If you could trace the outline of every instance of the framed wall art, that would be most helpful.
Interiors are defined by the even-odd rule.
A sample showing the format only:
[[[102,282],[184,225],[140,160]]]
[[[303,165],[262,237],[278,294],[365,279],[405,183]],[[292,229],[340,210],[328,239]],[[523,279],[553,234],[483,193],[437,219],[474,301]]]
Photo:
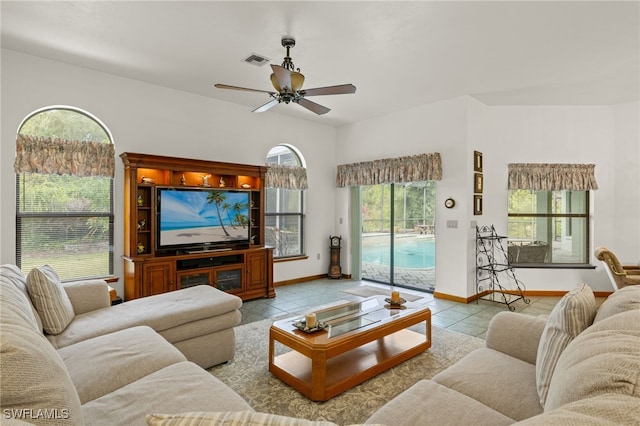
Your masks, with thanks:
[[[474,151],[474,171],[477,172],[482,172],[483,170],[483,157],[482,153],[478,151]]]
[[[474,193],[479,194],[483,193],[483,177],[482,173],[474,173]]]
[[[483,200],[482,195],[476,195],[478,194],[474,195],[473,212],[474,215],[482,215],[482,208]]]

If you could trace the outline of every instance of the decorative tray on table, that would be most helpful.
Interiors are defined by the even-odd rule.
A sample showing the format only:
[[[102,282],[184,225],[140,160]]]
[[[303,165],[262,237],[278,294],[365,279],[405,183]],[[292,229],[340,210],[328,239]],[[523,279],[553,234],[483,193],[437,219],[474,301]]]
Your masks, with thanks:
[[[317,322],[316,326],[315,326],[311,328],[307,327],[306,322],[303,318],[302,320],[295,321],[293,324],[296,328],[306,333],[311,333],[325,329],[328,325],[324,322],[320,321]]]
[[[407,302],[404,298],[399,298],[399,300],[398,301],[394,301],[390,298],[385,298],[385,302],[389,303],[384,307],[386,307],[394,309],[403,309],[406,307],[402,306]]]

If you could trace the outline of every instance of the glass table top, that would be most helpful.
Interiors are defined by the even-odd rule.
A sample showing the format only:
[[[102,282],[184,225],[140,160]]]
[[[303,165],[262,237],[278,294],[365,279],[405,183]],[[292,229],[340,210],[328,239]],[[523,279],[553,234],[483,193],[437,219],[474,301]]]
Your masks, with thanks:
[[[346,333],[381,321],[392,317],[399,314],[400,310],[392,310],[386,309],[380,298],[373,297],[362,301],[345,303],[325,308],[319,309],[315,311],[317,321],[325,326],[329,338],[338,336]],[[305,320],[303,317],[293,320],[294,323]]]

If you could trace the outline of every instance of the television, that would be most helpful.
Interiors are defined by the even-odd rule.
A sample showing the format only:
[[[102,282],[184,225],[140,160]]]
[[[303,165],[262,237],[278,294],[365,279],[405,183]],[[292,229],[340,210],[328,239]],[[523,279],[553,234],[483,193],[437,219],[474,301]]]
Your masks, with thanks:
[[[250,241],[250,220],[249,216],[250,202],[250,192],[220,188],[193,188],[157,187],[156,192],[157,205],[156,252],[185,251],[202,251],[236,247],[248,245]]]

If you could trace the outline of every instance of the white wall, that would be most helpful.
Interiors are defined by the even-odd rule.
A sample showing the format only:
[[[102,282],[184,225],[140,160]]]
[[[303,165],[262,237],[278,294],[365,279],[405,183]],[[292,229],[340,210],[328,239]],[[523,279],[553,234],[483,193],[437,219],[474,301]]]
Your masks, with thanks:
[[[640,102],[635,102],[615,106],[615,135],[616,141],[613,147],[615,187],[613,221],[614,225],[612,235],[604,235],[600,244],[606,246],[619,255],[623,264],[632,264],[640,266],[640,233],[638,229],[640,222]]]
[[[468,237],[470,226],[471,204],[467,193],[472,190],[471,182],[468,178],[468,171],[472,166],[472,158],[468,158],[467,133],[468,112],[466,96],[439,102],[398,112],[382,117],[360,122],[338,129],[336,163],[342,164],[425,153],[440,152],[442,160],[443,179],[437,182],[436,215],[437,242],[436,247],[436,291],[463,297],[470,293],[469,282],[469,262]],[[347,189],[342,189],[337,192],[336,217],[348,217],[349,193]],[[443,208],[444,200],[449,197],[456,199],[456,206],[452,209]],[[446,220],[458,220],[458,229],[446,228]],[[349,235],[345,228],[336,221],[336,227],[342,235]],[[347,257],[343,263],[349,266],[351,259],[349,255],[350,244],[346,246]]]
[[[0,263],[15,263],[15,176],[13,172],[16,133],[22,120],[36,109],[53,105],[70,105],[84,109],[101,119],[113,134],[117,155],[125,151],[248,164],[262,164],[270,148],[280,143],[287,143],[297,147],[307,160],[309,186],[307,201],[307,215],[306,242],[310,259],[276,264],[274,268],[275,282],[326,273],[328,266],[327,236],[334,231],[333,217],[326,212],[334,212],[335,162],[335,128],[285,116],[272,111],[264,114],[251,114],[249,108],[177,91],[3,49],[2,54],[2,67],[0,171]],[[118,260],[123,252],[123,168],[117,158],[115,185],[115,256]],[[122,295],[122,261],[116,261],[114,273],[121,279],[116,287]],[[320,261],[316,257],[316,252],[321,254]]]
[[[473,100],[475,112],[483,118],[477,122],[480,129],[475,133],[476,145],[484,154],[485,204],[482,219],[485,224],[494,224],[500,233],[505,233],[507,226],[507,164],[524,162],[557,163],[594,163],[599,190],[592,192],[592,217],[590,228],[591,263],[597,269],[517,269],[516,274],[530,290],[545,290],[568,289],[580,282],[586,282],[596,290],[611,291],[611,286],[599,261],[592,256],[594,248],[604,244],[625,258],[636,261],[640,252],[640,222],[638,218],[639,186],[638,161],[638,102],[621,106],[510,106],[488,107]],[[619,168],[626,168],[627,172],[621,172]]]
[[[350,273],[349,198],[347,189],[335,189],[335,173],[337,164],[440,151],[443,162],[443,179],[437,183],[436,227],[438,232],[436,285],[439,292],[466,298],[474,293],[474,223],[495,225],[501,231],[506,231],[506,164],[513,162],[580,162],[596,164],[596,175],[600,188],[593,196],[592,246],[606,245],[628,262],[640,262],[640,159],[639,102],[610,106],[582,107],[488,107],[469,97],[456,98],[402,111],[336,129],[270,112],[266,114],[251,114],[248,108],[2,49],[2,94],[0,162],[0,263],[15,263],[15,177],[13,171],[16,132],[21,121],[36,109],[52,105],[72,105],[86,110],[100,118],[113,133],[117,154],[126,151],[262,165],[269,149],[280,142],[295,145],[306,158],[310,189],[307,193],[306,236],[308,260],[278,263],[274,268],[276,282],[327,273],[328,235],[339,234],[344,237],[343,272]],[[594,260],[595,270],[518,269],[517,274],[530,290],[567,290],[583,280],[602,292],[612,290],[602,269]],[[472,214],[473,169],[473,150],[484,152],[484,215],[479,217]],[[122,189],[123,168],[117,167],[115,186],[115,255],[121,257],[123,244]],[[456,199],[456,207],[450,210],[442,206],[447,197]],[[458,228],[446,228],[446,220],[458,220]],[[122,263],[116,262],[116,275],[122,278]],[[121,291],[122,279],[117,287]]]
[[[639,187],[638,102],[623,105],[578,107],[568,106],[505,106],[489,107],[472,98],[466,97],[439,102],[344,127],[338,130],[338,164],[429,152],[440,152],[443,160],[443,180],[437,183],[437,204],[436,291],[465,298],[474,294],[474,224],[495,226],[499,233],[505,235],[507,220],[507,164],[519,162],[596,163],[596,178],[601,189],[592,193],[591,249],[604,244],[621,253],[622,258],[636,263],[640,255]],[[516,269],[516,276],[531,290],[569,290],[580,282],[587,282],[597,291],[610,291],[611,287],[599,261],[592,258],[595,269]],[[482,216],[472,216],[473,150],[483,152],[484,203]],[[346,214],[348,191],[340,191],[336,205],[336,218]],[[443,207],[443,200],[451,196],[456,200],[456,207],[450,211]],[[458,220],[459,229],[446,228],[446,220]]]

